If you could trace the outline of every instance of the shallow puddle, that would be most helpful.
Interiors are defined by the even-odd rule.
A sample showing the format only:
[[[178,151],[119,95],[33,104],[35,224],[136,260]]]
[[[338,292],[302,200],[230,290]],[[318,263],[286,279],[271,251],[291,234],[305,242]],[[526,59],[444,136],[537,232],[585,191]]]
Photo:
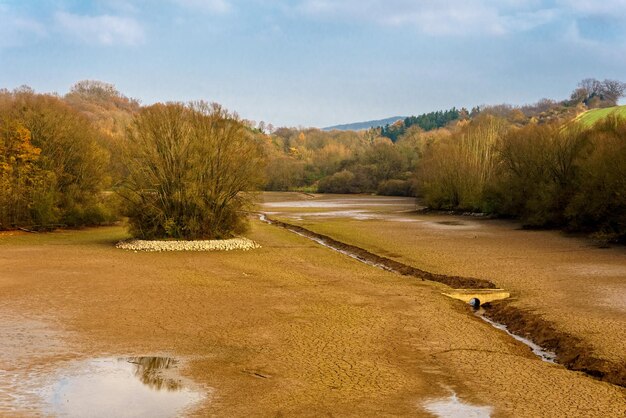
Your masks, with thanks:
[[[459,226],[464,225],[462,222],[458,221],[438,221],[437,224],[451,226]]]
[[[478,222],[467,221],[449,220],[447,221],[438,221],[424,222],[421,224],[430,229],[433,229],[441,231],[449,231],[474,230],[482,227]]]
[[[336,209],[349,207],[394,206],[404,206],[409,209],[416,207],[414,198],[398,198],[378,197],[376,198],[354,198],[332,199],[325,200],[319,199],[299,201],[289,201],[267,202],[263,204],[266,208],[311,208]]]
[[[454,392],[450,397],[442,399],[428,401],[423,404],[424,409],[434,415],[441,418],[455,418],[459,417],[470,418],[488,418],[491,417],[492,407],[488,406],[477,406],[461,402]]]
[[[358,220],[363,220],[380,218],[382,216],[377,216],[371,213],[364,210],[345,210],[341,211],[330,211],[320,212],[298,213],[290,214],[289,217],[297,217],[302,218],[309,217],[332,218],[350,218]]]
[[[202,393],[192,390],[189,383],[176,374],[177,360],[167,357],[132,357],[130,358],[104,358],[75,363],[63,370],[59,371],[54,382],[42,390],[42,396],[46,404],[45,413],[65,417],[137,417],[141,416],[160,417],[172,417],[179,416],[186,410],[195,405],[205,397]]]

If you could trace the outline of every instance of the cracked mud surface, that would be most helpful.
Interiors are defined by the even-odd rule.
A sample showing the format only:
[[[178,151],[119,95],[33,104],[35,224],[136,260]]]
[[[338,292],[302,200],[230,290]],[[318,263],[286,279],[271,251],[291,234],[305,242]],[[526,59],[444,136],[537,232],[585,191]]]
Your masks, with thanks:
[[[449,397],[452,389],[463,403],[492,407],[493,416],[535,417],[540,416],[623,416],[626,411],[625,389],[538,360],[529,349],[470,314],[467,307],[440,294],[440,285],[418,281],[367,266],[282,229],[255,221],[249,236],[263,247],[248,253],[126,253],[115,249],[112,244],[125,237],[122,228],[112,228],[48,234],[0,237],[0,315],[3,335],[0,349],[0,415],[31,416],[40,408],[32,382],[59,369],[66,361],[120,355],[168,355],[189,359],[181,374],[204,387],[214,388],[210,399],[189,415],[203,416],[321,416],[430,416],[423,403]]]
[[[555,326],[536,314],[512,306],[508,300],[486,304],[486,313],[487,317],[507,327],[509,331],[520,336],[531,339],[534,343],[547,350],[556,354],[558,362],[571,370],[580,371],[604,381],[621,386],[626,388],[626,360],[620,363],[616,363],[601,359],[594,355],[593,351],[578,338],[557,330]],[[362,248],[335,240],[328,236],[316,233],[299,226],[267,218],[267,222],[315,240],[333,249],[355,255],[361,260],[403,275],[441,283],[452,288],[473,289],[487,289],[496,287],[492,282],[474,278],[433,274],[370,252]]]
[[[401,263],[386,257],[375,254],[357,246],[338,241],[326,235],[319,234],[299,226],[267,218],[269,223],[276,225],[289,230],[320,241],[325,245],[350,253],[372,264],[376,265],[405,276],[411,276],[418,279],[432,281],[444,284],[452,288],[459,289],[492,289],[497,288],[491,281],[469,277],[465,277],[435,274]]]
[[[506,324],[509,331],[521,336],[528,338],[543,348],[556,354],[559,363],[571,370],[583,372],[596,378],[626,388],[626,358],[621,362],[613,362],[598,357],[589,346],[581,339],[558,330],[558,327],[532,312],[522,310],[513,306],[507,301],[497,301],[489,304],[485,309],[487,317],[497,322]]]
[[[372,252],[386,254],[394,260],[444,275],[468,275],[488,279],[513,292],[513,298],[491,314],[497,320],[518,329],[521,333],[560,351],[563,363],[577,370],[584,370],[597,377],[623,386],[626,365],[626,347],[623,343],[626,338],[626,252],[623,248],[599,249],[590,242],[551,231],[522,231],[513,223],[494,220],[436,214],[414,213],[410,223],[377,220],[359,221],[352,218],[326,219],[320,223],[320,217],[305,217],[295,223],[322,234],[328,234],[341,241],[360,246]],[[393,218],[394,207],[372,205],[367,209],[378,214],[379,218]],[[290,210],[285,202],[283,212],[272,216],[292,220]],[[396,211],[404,211],[409,202],[395,207]],[[280,199],[280,195],[268,195],[266,200]],[[333,201],[329,196],[319,196],[321,200]],[[301,199],[296,194],[285,199]],[[526,317],[526,321],[520,321],[520,316]],[[342,197],[345,206],[347,198]]]
[[[486,304],[486,311],[487,317],[507,327],[509,331],[526,338],[530,338],[534,343],[547,350],[556,354],[558,363],[563,365],[571,370],[580,371],[599,379],[619,386],[626,387],[626,361],[616,363],[598,358],[591,349],[578,338],[560,331],[552,324],[529,311],[525,311],[511,306],[508,300]],[[332,249],[343,251],[356,256],[361,260],[405,276],[410,276],[420,279],[441,283],[452,288],[469,289],[492,289],[496,287],[492,282],[471,277],[448,276],[441,274],[433,274],[372,253],[362,248],[335,240],[326,235],[319,234],[299,226],[267,218],[266,222],[313,239]]]

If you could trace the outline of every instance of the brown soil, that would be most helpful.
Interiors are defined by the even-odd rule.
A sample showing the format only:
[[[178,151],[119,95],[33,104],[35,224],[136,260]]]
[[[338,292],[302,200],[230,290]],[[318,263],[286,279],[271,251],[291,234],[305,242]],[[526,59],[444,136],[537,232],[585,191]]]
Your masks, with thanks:
[[[487,280],[468,277],[454,276],[431,273],[417,268],[368,251],[359,247],[338,241],[328,236],[314,232],[302,227],[273,219],[266,218],[270,223],[301,234],[313,238],[320,240],[328,245],[353,254],[359,258],[367,262],[383,266],[392,271],[407,276],[411,276],[423,280],[433,281],[444,284],[452,288],[459,289],[495,289],[497,285]]]
[[[596,357],[592,349],[587,346],[579,339],[556,329],[553,324],[527,310],[523,310],[510,305],[507,300],[486,305],[486,317],[506,326],[513,333],[528,338],[543,348],[553,352],[557,355],[557,361],[569,369],[586,373],[590,376],[619,386],[626,387],[626,363],[618,364]],[[424,280],[435,281],[457,289],[485,289],[496,288],[495,284],[488,280],[430,273],[394,260],[375,254],[359,247],[338,241],[328,236],[311,231],[303,227],[272,219],[266,218],[270,223],[301,234],[310,237],[320,240],[333,247],[357,255],[359,259],[384,266],[397,273],[418,278]]]
[[[506,325],[509,331],[529,339],[543,348],[553,352],[557,355],[557,361],[569,369],[582,372],[596,378],[619,386],[626,387],[626,362],[618,364],[596,357],[593,350],[580,339],[558,330],[555,325],[532,312],[512,306],[509,301],[497,301],[485,305],[485,315],[494,321]]]
[[[121,356],[166,356],[182,360],[181,374],[211,394],[190,416],[430,416],[423,407],[425,401],[449,397],[453,390],[461,402],[493,408],[493,417],[531,417],[546,416],[591,417],[625,416],[626,412],[625,389],[538,360],[528,348],[470,314],[466,305],[441,295],[441,285],[405,277],[365,265],[283,229],[255,222],[248,236],[263,247],[249,252],[201,253],[137,253],[115,249],[114,243],[126,236],[121,227],[0,237],[0,416],[42,416],[35,385],[64,369],[68,361]]]

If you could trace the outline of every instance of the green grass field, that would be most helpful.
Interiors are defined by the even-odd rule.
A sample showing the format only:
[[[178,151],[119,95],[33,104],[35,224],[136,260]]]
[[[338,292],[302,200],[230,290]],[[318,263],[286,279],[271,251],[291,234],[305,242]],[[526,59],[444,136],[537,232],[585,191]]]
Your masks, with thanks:
[[[626,105],[624,106],[616,106],[608,108],[598,109],[593,109],[583,113],[576,118],[576,121],[583,123],[585,126],[589,127],[593,125],[600,120],[612,114],[616,114],[626,118]]]

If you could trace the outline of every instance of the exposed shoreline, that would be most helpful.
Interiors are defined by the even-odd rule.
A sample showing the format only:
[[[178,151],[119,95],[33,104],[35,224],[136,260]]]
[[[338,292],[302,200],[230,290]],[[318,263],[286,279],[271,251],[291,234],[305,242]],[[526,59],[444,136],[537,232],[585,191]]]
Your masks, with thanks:
[[[386,257],[375,254],[359,247],[338,241],[328,236],[317,233],[302,227],[265,217],[268,223],[282,227],[296,233],[321,241],[326,245],[342,251],[349,252],[366,261],[370,264],[374,264],[383,267],[387,270],[395,272],[402,275],[414,277],[423,280],[427,280],[441,283],[456,289],[495,289],[497,285],[487,280],[468,277],[452,276],[431,273],[399,262]]]
[[[569,370],[582,372],[591,377],[622,387],[626,387],[626,364],[617,364],[596,357],[591,348],[587,346],[578,338],[564,332],[558,331],[554,325],[537,314],[512,306],[509,300],[489,303],[485,305],[485,316],[490,319],[505,326],[513,333],[529,339],[543,348],[552,351],[556,354],[556,362]],[[262,214],[266,222],[286,229],[317,241],[324,245],[345,253],[351,253],[353,257],[365,262],[399,274],[436,282],[458,289],[493,289],[497,287],[492,281],[470,277],[453,276],[431,273],[376,254],[359,247],[338,241],[326,235],[317,233],[300,226],[269,218]]]

